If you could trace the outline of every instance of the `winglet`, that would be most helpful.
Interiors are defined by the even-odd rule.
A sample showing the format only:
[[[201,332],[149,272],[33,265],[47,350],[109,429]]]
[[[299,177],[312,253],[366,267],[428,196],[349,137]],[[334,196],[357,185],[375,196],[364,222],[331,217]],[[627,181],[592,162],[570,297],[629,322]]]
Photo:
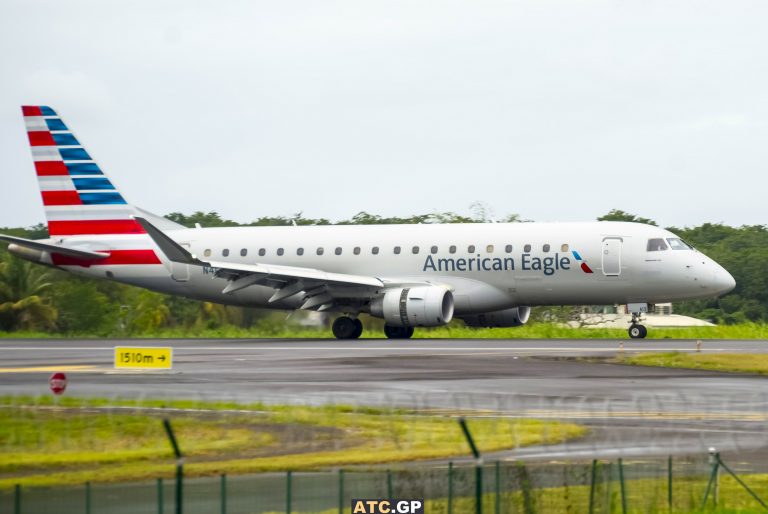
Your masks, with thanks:
[[[208,263],[201,261],[191,254],[184,248],[153,225],[145,218],[134,216],[134,218],[143,228],[169,260],[175,262],[202,266]]]

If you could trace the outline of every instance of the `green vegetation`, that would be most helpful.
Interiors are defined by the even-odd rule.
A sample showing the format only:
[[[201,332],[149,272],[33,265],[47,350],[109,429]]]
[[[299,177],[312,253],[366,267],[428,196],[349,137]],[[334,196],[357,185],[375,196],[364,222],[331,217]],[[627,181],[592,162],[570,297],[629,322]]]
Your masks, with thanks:
[[[171,450],[160,421],[164,416],[172,418],[182,449],[188,457],[185,468],[188,476],[313,469],[343,465],[383,463],[466,455],[468,448],[456,421],[450,417],[412,411],[333,406],[315,407],[176,401],[109,401],[101,399],[86,400],[71,398],[7,398],[0,399],[0,488],[8,488],[17,483],[33,486],[146,479],[172,476],[173,467]],[[469,422],[481,450],[487,452],[535,444],[552,444],[583,436],[588,430],[575,424],[525,419],[474,419]]]
[[[477,329],[465,327],[459,320],[445,327],[416,330],[413,339],[448,339],[452,338],[473,339],[591,339],[624,340],[628,337],[625,329],[591,328],[574,328],[547,322],[532,322],[522,327],[512,328]],[[284,314],[266,314],[249,328],[227,325],[216,328],[175,327],[158,329],[148,334],[133,334],[131,338],[217,338],[238,339],[261,338],[290,339],[334,339],[331,330],[323,328],[306,328],[284,322]],[[751,323],[734,325],[721,325],[713,327],[666,328],[652,328],[649,337],[655,339],[700,340],[711,339],[768,339],[768,325]],[[62,335],[55,332],[18,331],[14,332],[0,332],[0,338],[58,338]],[[361,338],[375,339],[384,337],[380,320],[362,317],[366,330]],[[99,337],[88,333],[69,333],[70,336],[81,338]]]
[[[61,271],[40,266],[11,257],[3,246],[0,250],[0,336],[28,337],[38,333],[44,336],[178,337],[195,336],[226,337],[318,337],[319,332],[303,328],[294,321],[286,321],[284,314],[261,310],[225,306],[164,295],[111,282],[82,279]],[[688,338],[765,338],[768,314],[768,228],[764,225],[736,227],[705,223],[699,227],[671,229],[727,268],[736,277],[737,289],[722,299],[675,303],[675,312],[711,320],[722,325],[734,325],[733,329],[719,329],[653,330],[653,337]],[[535,308],[530,324],[520,329],[504,330],[465,330],[460,322],[432,331],[417,330],[420,337],[504,337],[521,338],[554,337],[574,338],[585,337],[625,338],[624,330],[566,329],[550,322],[572,319],[573,309]],[[486,222],[489,216],[488,210],[478,203],[472,216],[462,216],[451,212],[387,218],[363,212],[335,224],[377,224]],[[216,212],[190,214],[172,213],[167,217],[187,226],[237,226],[242,224],[221,218]],[[305,218],[300,213],[292,217],[264,217],[244,225],[251,226],[282,225],[329,225],[330,220]],[[0,232],[34,239],[48,236],[44,224],[29,228],[0,228]],[[632,221],[654,224],[653,220],[614,210],[599,219]],[[379,336],[380,321],[366,321],[369,336]],[[517,215],[509,215],[502,221],[521,221]]]
[[[634,365],[658,367],[679,368],[699,369],[729,372],[748,373],[768,375],[768,354],[694,353],[671,352],[667,353],[654,353],[633,355],[620,358],[618,362]]]

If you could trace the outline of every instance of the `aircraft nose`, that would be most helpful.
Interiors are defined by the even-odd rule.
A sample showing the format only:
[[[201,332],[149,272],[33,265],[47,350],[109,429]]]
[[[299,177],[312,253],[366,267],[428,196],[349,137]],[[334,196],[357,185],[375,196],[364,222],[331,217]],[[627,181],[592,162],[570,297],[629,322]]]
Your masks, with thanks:
[[[719,296],[724,295],[734,289],[736,285],[736,282],[732,275],[724,268],[718,264],[716,264],[716,269],[714,276],[713,287]]]

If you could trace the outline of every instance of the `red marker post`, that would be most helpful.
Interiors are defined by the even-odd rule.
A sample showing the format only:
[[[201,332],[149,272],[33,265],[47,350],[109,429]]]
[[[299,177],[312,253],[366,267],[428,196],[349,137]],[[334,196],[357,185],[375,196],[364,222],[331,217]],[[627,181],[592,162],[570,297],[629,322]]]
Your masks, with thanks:
[[[63,394],[66,389],[67,383],[67,378],[64,372],[57,372],[52,374],[49,380],[49,385],[51,390],[55,395],[59,395]]]

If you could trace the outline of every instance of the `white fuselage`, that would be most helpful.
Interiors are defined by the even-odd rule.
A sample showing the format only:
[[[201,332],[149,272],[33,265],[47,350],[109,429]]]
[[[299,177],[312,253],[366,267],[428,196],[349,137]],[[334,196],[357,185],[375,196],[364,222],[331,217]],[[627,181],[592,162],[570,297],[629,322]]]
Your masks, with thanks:
[[[735,283],[729,273],[706,255],[688,248],[648,251],[649,240],[675,238],[674,234],[654,226],[621,222],[451,224],[201,228],[172,230],[165,233],[201,260],[247,264],[271,264],[374,277],[386,282],[426,282],[451,288],[455,301],[455,315],[483,313],[519,306],[545,305],[655,303],[713,297],[731,290]],[[60,266],[69,271],[91,277],[106,278],[170,294],[231,305],[292,309],[300,307],[302,300],[295,298],[269,304],[274,288],[258,284],[224,295],[227,279],[215,277],[210,268],[169,262],[146,234],[116,236],[76,236],[67,238],[67,245],[87,247],[92,250],[154,249],[161,264]]]

